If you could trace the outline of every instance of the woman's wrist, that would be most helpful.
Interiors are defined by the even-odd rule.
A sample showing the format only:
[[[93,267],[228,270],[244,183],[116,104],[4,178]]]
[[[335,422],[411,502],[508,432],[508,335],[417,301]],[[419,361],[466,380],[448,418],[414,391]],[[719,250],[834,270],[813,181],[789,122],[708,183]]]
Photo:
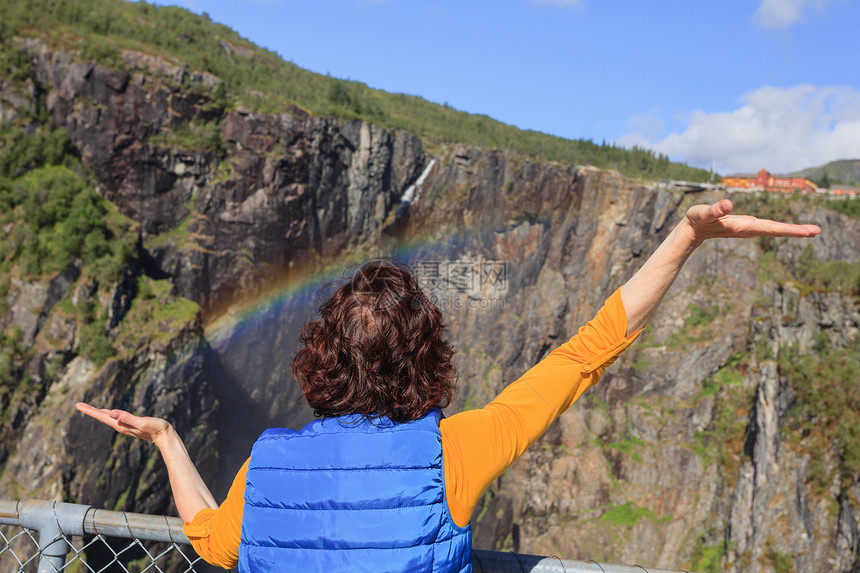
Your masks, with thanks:
[[[168,423],[165,428],[152,435],[152,443],[160,450],[164,453],[165,449],[170,447],[172,441],[180,439],[172,425]]]
[[[675,229],[676,238],[680,243],[681,247],[686,251],[688,255],[701,245],[706,239],[699,237],[694,224],[689,218],[685,216]]]

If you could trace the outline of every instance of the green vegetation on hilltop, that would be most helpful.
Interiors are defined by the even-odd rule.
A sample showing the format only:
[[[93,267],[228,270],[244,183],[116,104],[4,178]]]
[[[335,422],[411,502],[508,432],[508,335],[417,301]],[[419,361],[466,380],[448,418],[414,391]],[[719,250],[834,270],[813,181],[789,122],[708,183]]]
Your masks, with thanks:
[[[831,162],[823,166],[816,167],[805,169],[795,173],[796,176],[811,178],[819,187],[829,188],[832,186],[860,186],[860,160],[854,159],[852,160],[839,160]]]
[[[143,2],[132,3],[119,0],[6,0],[4,20],[0,24],[0,41],[16,36],[35,36],[61,48],[79,50],[84,58],[97,60],[111,67],[123,67],[120,49],[138,50],[180,62],[193,69],[209,72],[223,80],[231,98],[263,112],[284,112],[293,104],[314,114],[364,119],[390,128],[407,130],[420,136],[430,144],[458,143],[503,149],[540,159],[616,169],[625,174],[652,179],[665,178],[705,181],[709,175],[707,171],[668,161],[668,157],[639,147],[631,150],[579,140],[569,140],[507,125],[483,115],[470,114],[414,96],[388,93],[370,88],[363,83],[343,80],[310,72],[282,59],[279,55],[254,45],[225,26],[212,22],[206,14],[196,15],[178,7],[159,7]]]

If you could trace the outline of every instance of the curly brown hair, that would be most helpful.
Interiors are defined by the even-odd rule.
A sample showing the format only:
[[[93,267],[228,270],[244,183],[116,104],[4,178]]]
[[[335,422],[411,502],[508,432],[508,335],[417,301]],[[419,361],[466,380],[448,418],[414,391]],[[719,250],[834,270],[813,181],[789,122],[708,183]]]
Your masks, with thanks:
[[[443,338],[445,327],[440,310],[422,292],[410,268],[392,259],[380,258],[367,261],[350,279],[344,279],[333,295],[320,306],[320,317],[304,325],[300,338],[304,346],[295,356],[292,366],[293,373],[315,415],[328,417],[349,414],[361,414],[367,417],[386,416],[397,423],[418,419],[436,406],[445,407],[450,403],[457,380],[457,374],[452,361],[454,350]]]

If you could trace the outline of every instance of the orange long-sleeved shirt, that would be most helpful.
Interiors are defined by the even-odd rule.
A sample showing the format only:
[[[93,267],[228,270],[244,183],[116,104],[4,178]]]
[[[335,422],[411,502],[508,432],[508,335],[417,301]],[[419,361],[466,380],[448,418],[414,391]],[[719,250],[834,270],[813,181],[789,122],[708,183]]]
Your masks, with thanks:
[[[626,338],[627,321],[619,290],[615,291],[595,317],[574,336],[501,392],[497,398],[483,408],[462,412],[441,420],[440,427],[445,473],[445,494],[452,517],[457,525],[464,526],[469,522],[473,508],[486,488],[514,462],[548,427],[563,412],[586,390],[598,381],[607,367],[635,340],[638,334]],[[199,511],[192,521],[185,523],[184,531],[201,558],[215,565],[229,568],[237,566],[248,460],[237,474],[225,500],[218,509],[206,509]]]

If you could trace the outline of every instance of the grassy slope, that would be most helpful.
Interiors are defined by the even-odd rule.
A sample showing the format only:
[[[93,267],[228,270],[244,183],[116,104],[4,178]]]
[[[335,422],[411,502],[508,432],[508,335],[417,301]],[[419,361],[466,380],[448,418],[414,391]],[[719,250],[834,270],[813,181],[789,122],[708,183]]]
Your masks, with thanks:
[[[832,184],[839,185],[860,186],[860,159],[852,160],[840,160],[831,162],[823,166],[810,168],[797,172],[796,175],[809,178],[818,181],[826,175]]]
[[[39,36],[56,45],[81,51],[85,57],[99,60],[109,65],[121,65],[118,49],[135,49],[181,62],[193,69],[207,71],[223,79],[230,98],[264,112],[280,112],[295,104],[313,114],[365,119],[390,128],[407,130],[421,136],[429,146],[455,142],[489,148],[500,148],[541,159],[616,169],[628,175],[652,179],[667,178],[704,181],[709,177],[706,171],[671,162],[664,156],[642,149],[629,150],[577,140],[568,140],[503,124],[484,115],[470,114],[417,97],[371,89],[362,83],[341,80],[307,71],[242,38],[234,31],[209,19],[175,7],[157,7],[143,2],[133,3],[120,0],[4,0],[5,10],[0,27],[0,36]]]

